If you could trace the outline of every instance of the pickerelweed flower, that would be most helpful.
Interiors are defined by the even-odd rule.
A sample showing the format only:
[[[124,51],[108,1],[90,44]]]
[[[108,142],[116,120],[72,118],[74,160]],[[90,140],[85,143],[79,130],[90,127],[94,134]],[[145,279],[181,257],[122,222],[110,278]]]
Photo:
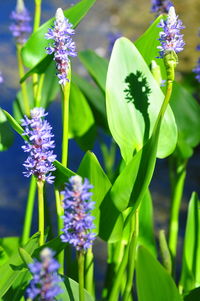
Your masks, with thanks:
[[[195,77],[199,83],[200,81],[200,57],[197,62],[197,64],[195,68],[194,67],[193,71],[196,75]]]
[[[178,17],[175,12],[175,10],[173,6],[171,6],[169,10],[168,17],[166,21],[162,19],[158,26],[162,28],[163,30],[164,31],[160,32],[160,36],[159,40],[161,44],[161,46],[156,47],[160,50],[159,53],[159,58],[163,58],[164,56],[170,52],[173,52],[178,53],[182,51],[185,44],[183,40],[183,35],[179,33],[181,29],[186,28],[182,25],[182,21],[178,19]]]
[[[61,8],[58,8],[56,12],[54,25],[52,28],[48,29],[48,33],[45,34],[46,39],[50,39],[55,40],[53,44],[46,48],[48,54],[50,54],[54,53],[54,59],[56,63],[56,67],[58,72],[57,75],[59,79],[59,84],[64,85],[69,81],[70,60],[69,56],[73,57],[77,56],[75,43],[73,42],[71,37],[75,32],[72,27],[74,26],[65,18],[65,17]]]
[[[52,184],[55,177],[51,175],[51,171],[56,170],[52,163],[56,159],[56,155],[54,155],[52,149],[55,147],[54,142],[52,139],[53,136],[51,132],[52,128],[48,122],[44,118],[47,114],[43,108],[35,108],[31,110],[31,116],[30,120],[26,115],[22,121],[22,126],[24,127],[24,131],[23,135],[27,135],[30,141],[25,141],[25,145],[22,147],[24,151],[29,153],[29,155],[24,164],[23,164],[27,170],[24,174],[27,177],[34,175],[37,179],[41,181],[45,181]]]
[[[172,2],[168,0],[152,0],[152,4],[151,11],[152,13],[156,13],[157,14],[155,15],[166,14],[169,12],[169,8],[174,5],[172,3]]]
[[[44,248],[40,253],[40,257],[41,261],[35,259],[34,262],[28,265],[33,277],[31,281],[29,286],[26,291],[27,296],[32,300],[36,300],[51,301],[55,300],[55,297],[62,292],[62,290],[59,285],[59,282],[61,282],[61,278],[58,274],[59,263],[53,258],[54,254],[52,250],[48,248]]]
[[[13,21],[9,28],[13,35],[16,40],[16,43],[19,44],[23,45],[27,40],[28,37],[32,30],[32,26],[31,28],[30,23],[31,18],[29,13],[25,7],[23,0],[18,0],[17,3],[16,10],[12,12],[10,17]]]
[[[90,211],[94,208],[94,202],[91,201],[91,197],[92,193],[89,191],[93,186],[89,183],[88,179],[84,179],[84,182],[82,182],[82,178],[77,175],[71,177],[66,185],[65,189],[62,193],[64,196],[63,202],[64,212],[64,225],[63,234],[61,235],[61,239],[63,242],[67,242],[71,244],[75,247],[77,251],[81,251],[86,250],[92,246],[94,240],[96,235],[92,231],[94,228],[93,219],[95,218],[92,216]]]
[[[0,84],[4,82],[3,75],[2,77],[2,72],[0,70]]]

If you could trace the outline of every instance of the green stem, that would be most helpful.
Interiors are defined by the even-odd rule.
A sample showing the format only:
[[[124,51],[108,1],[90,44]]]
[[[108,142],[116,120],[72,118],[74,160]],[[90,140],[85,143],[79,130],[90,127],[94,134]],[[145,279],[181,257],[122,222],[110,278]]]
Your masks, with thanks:
[[[62,87],[63,95],[63,128],[62,147],[62,162],[63,166],[67,167],[68,155],[68,132],[69,114],[69,102],[70,86],[70,82],[68,83],[66,83],[66,85]]]
[[[173,162],[171,158],[170,171],[171,177],[172,195],[171,212],[170,216],[169,233],[169,247],[172,257],[173,267],[174,265],[174,261],[176,256],[177,246],[178,235],[179,223],[179,214],[182,196],[183,196],[183,192],[185,181],[187,160],[178,161],[177,162],[175,157]]]
[[[42,74],[40,77],[38,85],[37,90],[35,97],[35,107],[40,107],[41,103],[42,95],[42,90],[44,82],[45,74]]]
[[[29,192],[28,197],[26,210],[24,224],[22,236],[22,240],[21,242],[23,246],[28,240],[30,236],[32,220],[34,204],[36,188],[36,181],[33,175],[31,178],[29,189]]]
[[[78,259],[78,271],[79,287],[79,301],[84,301],[84,254],[81,250],[77,255]]]
[[[56,203],[57,218],[58,228],[58,235],[61,235],[63,227],[63,221],[62,216],[64,215],[63,208],[61,204],[60,194],[58,189],[55,187],[54,187]],[[60,252],[58,256],[58,260],[60,264],[59,272],[60,274],[64,274],[64,250]]]
[[[128,262],[129,246],[128,244],[125,249],[123,259],[120,265],[115,278],[113,282],[113,287],[112,285],[111,291],[107,300],[110,301],[114,301],[118,300],[119,293],[121,285],[121,283],[123,276],[124,273]]]
[[[92,248],[91,248],[86,252],[85,259],[85,287],[88,292],[93,296],[95,296],[94,279],[94,264],[93,260],[94,258],[92,250]]]
[[[172,263],[171,256],[166,239],[165,235],[165,231],[164,230],[160,230],[159,233],[159,242],[161,254],[162,261],[163,265],[170,275],[172,272]]]
[[[37,31],[37,29],[38,29],[40,25],[41,13],[41,6],[42,0],[35,0],[35,10],[34,25],[33,32]]]
[[[30,109],[28,95],[26,82],[22,82],[24,83],[21,83],[21,87],[23,102],[25,113],[28,117],[30,114]],[[18,44],[16,45],[17,49],[17,57],[18,63],[19,75],[21,79],[24,75],[25,74],[24,69],[23,63],[22,59],[21,54],[22,45]]]
[[[139,232],[139,208],[141,207],[138,207],[135,212],[134,217],[133,223],[134,227],[134,232],[132,236],[129,249],[128,262],[127,276],[127,280],[124,293],[123,300],[123,301],[127,301],[130,299],[131,293],[132,288],[133,284],[134,273],[136,256],[136,249],[138,240]]]
[[[43,191],[44,187],[44,183],[45,182],[37,180],[38,192],[38,208],[39,226],[39,230],[38,228],[40,235],[39,244],[41,247],[44,243],[44,196]]]

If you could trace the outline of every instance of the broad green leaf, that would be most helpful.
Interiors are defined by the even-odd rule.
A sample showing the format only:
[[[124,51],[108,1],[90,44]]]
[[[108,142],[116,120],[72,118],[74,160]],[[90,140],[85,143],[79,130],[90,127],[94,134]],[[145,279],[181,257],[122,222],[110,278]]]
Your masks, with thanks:
[[[164,64],[163,59],[157,58],[159,55],[159,51],[156,46],[160,46],[160,42],[158,40],[161,29],[158,25],[160,23],[161,19],[166,19],[166,16],[162,15],[160,15],[151,25],[145,32],[145,33],[138,38],[134,43],[146,62],[149,67],[152,62],[152,60],[156,61],[156,63],[160,66],[162,75],[164,80],[166,77],[166,73]]]
[[[97,124],[104,128],[107,132],[108,130],[108,126],[106,116],[105,97],[102,91],[93,85],[93,84],[78,76],[73,74],[72,79],[78,86],[87,99],[90,105]]]
[[[59,301],[61,300],[66,301],[74,301],[79,300],[79,284],[75,281],[72,279],[65,276],[64,277],[64,283],[63,281],[60,285],[63,291],[64,292],[60,294],[54,299]],[[84,294],[84,300],[87,301],[94,301],[94,299],[85,289]]]
[[[55,186],[60,189],[62,189],[64,185],[68,180],[68,178],[74,175],[75,175],[75,173],[69,169],[64,167],[59,161],[55,160],[53,163],[56,168],[56,169],[53,173],[56,178],[55,179]]]
[[[182,299],[174,282],[171,277],[163,267],[144,247],[140,246],[138,249],[138,252],[136,262],[136,281],[137,287],[138,301],[177,301],[181,301]]]
[[[141,55],[133,44],[127,38],[119,38],[114,46],[108,70],[106,86],[106,103],[107,115],[109,127],[113,137],[120,148],[123,159],[128,163],[132,158],[134,152],[141,149],[151,135],[162,104],[164,99],[164,96],[157,83],[154,79],[149,69]],[[157,153],[158,157],[163,158],[172,153],[176,145],[177,139],[177,130],[173,114],[169,105],[162,121]]]
[[[3,276],[0,283],[0,297],[2,297],[8,290],[13,284],[18,277],[19,277],[22,272],[26,271],[25,265],[24,264],[19,254],[18,249],[12,254],[12,255],[7,263],[0,267],[0,274],[3,275]],[[38,248],[39,244],[39,234],[36,233],[36,234],[31,237],[31,238],[24,247],[25,250],[31,255],[36,248]]]
[[[180,149],[179,153],[181,152],[183,157],[189,157],[192,153],[192,149],[197,146],[200,142],[200,117],[199,119],[200,113],[200,107],[196,100],[193,97],[184,87],[177,83],[174,83],[173,91],[170,102],[171,103],[171,107],[174,113],[177,125],[178,131],[178,148]]]
[[[49,44],[49,40],[45,39],[45,35],[50,27],[52,26],[55,18],[52,18],[45,23],[34,33],[33,33],[25,44],[22,50],[22,55],[24,63],[27,67],[32,68],[46,58],[47,56],[45,49],[48,45]],[[75,28],[93,5],[95,2],[95,0],[83,0],[78,3],[67,10],[64,11],[64,13],[65,17],[69,19],[69,22],[73,24]]]
[[[160,130],[160,126],[157,127],[152,136],[140,151],[135,154],[131,160],[125,167],[119,175],[113,185],[110,192],[110,196],[118,210],[123,211],[127,209],[127,207],[131,207],[135,210],[143,199],[150,183],[155,167],[157,146],[158,142],[158,138]],[[161,120],[159,120],[160,125]]]
[[[92,193],[92,199],[95,203],[95,206],[93,212],[92,210],[92,214],[95,218],[94,222],[96,227],[95,231],[98,233],[99,231],[99,226],[100,212],[99,208],[105,196],[109,190],[111,186],[111,184],[109,180],[103,170],[96,157],[93,153],[89,152],[87,152],[81,162],[77,173],[84,178],[88,178],[90,182],[93,186]]]
[[[23,99],[22,92],[20,89],[16,96],[16,98],[13,103],[13,115],[16,121],[20,123],[21,120],[25,114],[24,104]],[[29,82],[26,86],[27,93],[29,102],[30,108],[33,108],[34,106],[34,100],[33,91],[33,87],[31,82]]]
[[[9,126],[9,124],[6,117],[5,113],[0,107],[0,151],[4,151],[6,150],[13,144],[14,138],[13,132],[11,130]]]
[[[5,114],[9,123],[14,130],[25,140],[26,140],[26,137],[22,135],[24,131],[22,127],[19,124],[7,111],[3,110],[3,111]]]
[[[196,193],[193,193],[190,200],[188,210],[188,214],[186,228],[184,243],[184,247],[182,263],[182,268],[180,284],[183,290],[187,292],[196,287],[200,286],[200,208],[200,202]]]
[[[69,138],[80,137],[86,134],[94,125],[94,118],[91,110],[84,96],[78,87],[73,83],[71,83],[70,97],[69,104]]]
[[[9,258],[9,257],[7,253],[1,245],[0,248],[0,266],[7,262]]]
[[[3,301],[10,301],[10,300],[14,301],[18,301],[25,300],[24,295],[25,290],[29,283],[32,277],[29,271],[28,270],[24,270],[26,271],[21,272],[16,279],[12,285],[6,293],[2,298]]]
[[[16,251],[19,245],[20,238],[18,237],[6,237],[4,238],[0,238],[0,245],[5,251],[9,257]]]
[[[187,294],[184,296],[184,301],[196,301],[200,300],[200,287],[197,288],[191,291]]]
[[[152,255],[156,256],[157,254],[155,239],[154,232],[154,227],[153,220],[154,222],[153,211],[153,207],[151,195],[149,190],[147,190],[143,199],[140,206],[139,213],[139,243],[144,246],[145,246],[147,250],[151,252]]]
[[[81,62],[85,67],[89,73],[93,78],[97,84],[102,90],[103,91],[105,91],[106,80],[106,76],[108,67],[108,61],[105,59],[97,55],[94,51],[90,50],[86,50],[78,53],[80,54],[78,55]]]

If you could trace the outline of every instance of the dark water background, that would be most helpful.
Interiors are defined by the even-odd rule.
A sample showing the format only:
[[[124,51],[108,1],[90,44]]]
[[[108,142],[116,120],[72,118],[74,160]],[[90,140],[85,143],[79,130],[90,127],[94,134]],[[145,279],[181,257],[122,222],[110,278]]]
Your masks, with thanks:
[[[95,49],[99,54],[106,55],[108,43],[107,36],[109,32],[119,31],[133,40],[145,31],[154,17],[149,13],[150,7],[150,1],[118,0],[97,0],[97,3],[77,29],[76,39],[79,50],[90,48]],[[0,237],[7,236],[17,236],[21,234],[23,223],[29,180],[23,177],[22,172],[24,169],[22,164],[26,156],[21,149],[23,141],[19,136],[15,134],[15,141],[12,147],[8,151],[0,153]],[[15,0],[0,1],[0,69],[2,72],[5,80],[4,84],[0,86],[1,93],[0,106],[12,113],[12,102],[19,87],[18,80],[17,64],[15,58],[15,48],[14,43],[8,28],[10,22],[9,16],[15,5]],[[177,10],[185,22],[190,27],[186,29],[185,37],[187,44],[186,50],[181,56],[179,70],[186,71],[191,71],[199,54],[195,50],[196,44],[198,43],[197,34],[200,21],[200,6],[199,1],[189,0],[173,1],[177,6]],[[168,163],[166,159],[164,160],[158,160],[151,187],[155,209],[155,224],[156,232],[163,228],[167,228],[170,204],[170,189],[168,175]],[[199,192],[199,172],[200,168],[199,151],[196,150],[194,156],[189,162],[188,171],[181,213],[180,217],[181,227],[180,243],[181,243],[184,231],[186,216],[187,203],[193,190]],[[60,104],[57,99],[48,109],[49,115],[48,119],[53,126],[56,143],[56,152],[60,155],[61,135],[61,119]],[[78,1],[43,0],[43,11],[42,20],[44,21],[53,16],[57,7],[65,8]],[[76,170],[84,154],[74,142],[70,140],[69,149],[69,168]],[[95,245],[95,250],[101,250],[97,252],[98,265],[98,276],[101,280],[103,271],[106,263],[102,264],[106,254],[105,245],[97,241]],[[76,58],[75,63],[75,68],[82,76],[86,73]],[[96,142],[94,151],[101,163],[102,161],[99,145]],[[55,210],[53,195],[50,194],[49,204],[52,215]],[[33,1],[29,0],[25,2],[29,10],[33,11]],[[36,216],[34,216],[34,225],[37,224]],[[35,226],[33,230],[37,230]]]

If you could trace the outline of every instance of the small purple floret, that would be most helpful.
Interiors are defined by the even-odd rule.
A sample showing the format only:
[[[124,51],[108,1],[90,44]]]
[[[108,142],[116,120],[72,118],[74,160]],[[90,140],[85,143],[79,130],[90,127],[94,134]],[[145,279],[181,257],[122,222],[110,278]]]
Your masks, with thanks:
[[[193,71],[196,75],[195,77],[199,83],[200,81],[200,57],[197,62],[197,64],[195,68],[194,67]]]
[[[31,18],[29,13],[27,9],[25,7],[23,1],[18,0],[16,10],[12,12],[10,17],[13,22],[10,26],[9,28],[12,33],[14,38],[16,39],[16,43],[19,44],[23,45],[27,40],[28,37],[32,30],[32,26],[31,28],[30,23]]]
[[[29,298],[33,300],[38,300],[51,301],[55,300],[55,297],[62,292],[62,290],[59,285],[59,282],[61,282],[61,279],[59,275],[58,276],[59,263],[53,258],[54,254],[51,249],[47,248],[45,248],[40,252],[40,257],[41,261],[39,261],[35,259],[34,261],[35,262],[28,265],[33,277],[28,288],[27,288],[26,292]]]
[[[184,48],[185,43],[183,40],[183,35],[179,33],[181,29],[185,28],[182,23],[182,21],[178,19],[178,16],[176,16],[175,10],[173,6],[171,6],[169,10],[168,17],[166,21],[162,19],[158,26],[162,28],[163,30],[164,31],[160,32],[160,36],[159,40],[161,44],[161,46],[156,47],[160,50],[159,53],[159,58],[163,58],[165,55],[171,51],[173,51],[177,53],[181,52]]]
[[[47,114],[43,108],[34,108],[31,112],[31,116],[30,120],[26,115],[22,121],[22,126],[24,127],[24,131],[23,135],[27,135],[30,141],[25,141],[25,145],[21,147],[24,151],[29,153],[28,157],[24,164],[23,164],[28,171],[23,173],[27,177],[34,175],[37,179],[41,181],[45,181],[52,185],[55,177],[51,175],[51,171],[56,170],[52,163],[56,160],[56,155],[54,155],[52,150],[55,146],[52,137],[54,137],[51,132],[52,128],[48,122],[44,118]]]
[[[151,11],[152,13],[156,13],[158,15],[163,14],[167,14],[169,12],[169,8],[174,5],[172,3],[172,2],[168,0],[152,0],[152,4]]]
[[[47,53],[50,54],[54,54],[54,59],[56,63],[56,67],[58,72],[57,75],[59,79],[59,84],[64,85],[68,82],[69,82],[69,75],[68,77],[70,66],[70,61],[69,56],[73,57],[77,56],[75,43],[73,41],[71,37],[75,32],[72,27],[74,26],[65,18],[65,17],[61,8],[59,8],[56,13],[54,25],[52,28],[48,29],[48,33],[46,33],[45,38],[54,40],[53,44],[46,48]]]
[[[71,244],[75,247],[77,251],[81,251],[86,250],[91,247],[95,238],[96,234],[91,231],[95,228],[93,221],[94,217],[91,215],[91,211],[94,207],[94,202],[91,201],[91,196],[92,194],[89,190],[93,187],[86,178],[82,184],[82,178],[77,175],[71,177],[66,185],[65,189],[62,193],[64,196],[63,202],[64,212],[64,225],[63,234],[61,235],[61,239],[63,242],[67,242]]]

